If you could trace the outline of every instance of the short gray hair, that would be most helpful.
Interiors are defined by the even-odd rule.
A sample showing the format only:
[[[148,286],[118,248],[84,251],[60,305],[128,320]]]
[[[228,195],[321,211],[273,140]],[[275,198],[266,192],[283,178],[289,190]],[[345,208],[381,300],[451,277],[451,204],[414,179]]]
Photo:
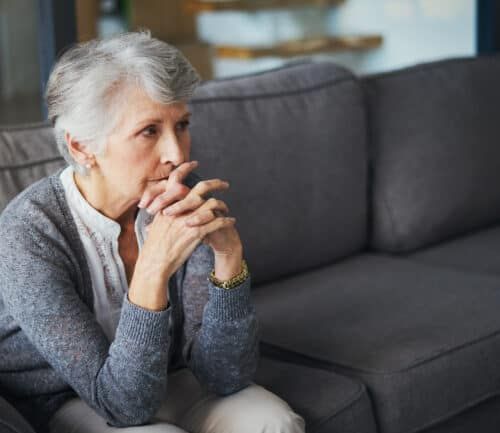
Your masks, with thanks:
[[[197,72],[181,52],[171,45],[152,37],[148,29],[138,32],[128,32],[103,40],[96,39],[75,45],[65,52],[55,64],[48,80],[45,96],[48,109],[48,117],[54,128],[54,132],[59,150],[67,162],[82,174],[87,174],[86,168],[79,165],[72,157],[68,150],[64,136],[67,131],[79,141],[87,144],[92,151],[97,154],[104,152],[104,145],[106,137],[117,124],[116,108],[120,102],[120,90],[127,84],[139,85],[154,101],[165,104],[189,100],[201,79]]]

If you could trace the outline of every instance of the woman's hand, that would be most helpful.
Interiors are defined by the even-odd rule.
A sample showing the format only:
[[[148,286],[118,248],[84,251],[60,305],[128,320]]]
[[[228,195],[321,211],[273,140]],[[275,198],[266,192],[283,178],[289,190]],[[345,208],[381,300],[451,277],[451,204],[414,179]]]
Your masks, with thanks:
[[[209,233],[204,237],[203,242],[211,247],[214,253],[215,259],[214,267],[215,275],[218,279],[227,280],[240,273],[243,253],[242,243],[238,233],[234,225],[228,225]],[[188,212],[189,217],[185,221],[186,225],[190,227],[202,226],[228,214],[229,210],[226,204],[222,201],[215,198],[211,198],[206,201],[201,197],[207,192],[206,180],[198,183],[184,199],[165,210],[166,214],[174,216]],[[214,188],[217,188],[217,183],[222,181],[216,179],[207,182],[213,183]],[[222,182],[221,186],[225,184],[229,188],[228,183]]]
[[[189,174],[193,170],[198,166],[198,161],[190,161],[180,165],[170,173],[168,179],[157,182],[145,190],[138,205],[138,207],[147,209],[147,212],[153,215],[162,210],[172,203],[182,199],[190,192],[190,188],[183,184],[182,182]]]
[[[185,222],[186,226],[193,227],[204,225],[220,217],[225,217],[229,212],[227,205],[223,201],[212,198],[205,200],[204,195],[212,190],[229,188],[229,184],[218,179],[199,182],[192,190],[182,184],[182,180],[198,165],[195,160],[191,162],[182,164],[170,174],[168,180],[163,181],[145,191],[141,200],[140,207],[147,207],[148,212],[155,215],[160,212],[164,215],[177,216],[182,214],[186,217]],[[236,269],[241,269],[242,247],[241,240],[234,224],[206,234],[202,241],[213,249],[215,258],[215,267],[216,275],[222,279],[226,279],[237,273]],[[151,224],[145,229],[149,234]]]
[[[223,201],[212,198],[205,200],[204,195],[216,190],[228,188],[228,183],[218,179],[211,179],[198,182],[187,194],[183,199],[162,211],[158,209],[153,220],[146,229],[148,233],[138,260],[139,268],[151,275],[173,274],[178,267],[188,258],[199,242],[203,240],[218,252],[225,254],[229,250],[237,252],[240,241],[237,231],[227,231],[227,228],[234,224],[236,218],[227,218],[224,214],[229,210]],[[221,231],[216,235],[212,237],[212,232]]]
[[[188,258],[197,246],[206,236],[234,225],[235,219],[222,216],[212,217],[209,221],[199,225],[191,225],[187,222],[196,212],[188,211],[180,215],[165,215],[161,212],[157,212],[148,228],[148,233],[138,257],[128,294],[130,301],[145,308],[153,310],[160,310],[165,308],[168,302],[168,293],[164,289],[165,283]],[[202,195],[217,189],[225,188],[224,183],[219,179],[199,181],[188,194],[185,199],[175,205],[184,202],[188,197],[191,204],[195,200],[203,205],[196,208],[198,214],[202,215],[215,210],[223,211],[228,208],[221,201],[214,199],[205,200]]]
[[[184,199],[169,207],[164,211],[166,215],[175,216],[189,212],[189,216],[185,221],[186,225],[190,227],[202,226],[209,223],[219,217],[224,217],[228,215],[229,210],[226,204],[221,200],[212,197],[206,201],[202,196],[207,193],[210,189],[228,188],[229,184],[218,179],[207,180],[198,183]],[[220,256],[230,256],[240,254],[242,249],[241,240],[237,231],[233,225],[209,233],[204,237],[203,242],[212,247],[216,259]]]
[[[220,200],[216,203],[212,200],[211,204],[201,210],[201,204],[206,201],[200,196],[211,190],[204,187],[197,189],[194,194],[186,201],[184,200],[191,190],[181,182],[198,166],[198,161],[184,162],[172,172],[167,180],[161,181],[147,189],[144,193],[139,204],[140,208],[147,208],[148,213],[155,215],[160,211],[164,214],[175,215],[181,213],[198,209],[198,213],[187,220],[189,226],[205,224],[218,216],[226,216],[229,211],[225,203]],[[236,254],[242,249],[240,238],[234,226],[208,235],[203,239],[204,243],[212,247],[215,256],[228,256]],[[208,187],[217,189],[230,187],[228,183],[219,180],[219,186],[213,183]],[[149,227],[145,230],[149,232]]]

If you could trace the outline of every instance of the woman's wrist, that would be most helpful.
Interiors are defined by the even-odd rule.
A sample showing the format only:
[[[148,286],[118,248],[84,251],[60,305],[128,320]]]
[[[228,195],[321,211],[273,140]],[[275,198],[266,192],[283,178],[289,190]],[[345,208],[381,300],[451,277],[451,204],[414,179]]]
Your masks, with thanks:
[[[166,293],[151,292],[147,290],[136,289],[131,285],[128,292],[128,298],[131,303],[147,310],[154,311],[161,311],[167,309],[169,304],[168,297],[165,289],[164,292]]]
[[[166,280],[168,282],[168,276],[158,273],[142,273],[137,267],[132,278],[129,289],[128,294],[129,301],[134,304],[151,311],[158,311],[165,310],[168,306],[168,301],[169,303]]]
[[[229,255],[220,255],[215,254],[214,269],[215,276],[218,280],[225,281],[230,279],[239,274],[242,270],[242,265],[243,253],[241,248],[237,248]]]

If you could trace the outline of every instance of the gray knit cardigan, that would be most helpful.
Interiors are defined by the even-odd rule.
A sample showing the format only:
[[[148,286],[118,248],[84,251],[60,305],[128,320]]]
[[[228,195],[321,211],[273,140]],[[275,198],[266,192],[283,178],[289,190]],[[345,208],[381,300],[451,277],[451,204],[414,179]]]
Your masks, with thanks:
[[[251,277],[230,291],[216,287],[207,278],[215,262],[211,247],[201,243],[168,282],[170,305],[166,310],[157,312],[144,309],[131,303],[125,294],[114,341],[109,342],[94,317],[91,279],[82,244],[66,200],[58,172],[35,183],[21,193],[9,204],[0,217],[0,393],[18,409],[39,432],[46,431],[48,420],[65,401],[77,395],[112,425],[122,427],[147,423],[159,408],[163,399],[168,395],[168,372],[188,366],[206,389],[221,395],[233,393],[249,385],[253,380],[259,357],[259,330],[255,310],[250,298]],[[198,177],[192,173],[184,182],[192,187]]]

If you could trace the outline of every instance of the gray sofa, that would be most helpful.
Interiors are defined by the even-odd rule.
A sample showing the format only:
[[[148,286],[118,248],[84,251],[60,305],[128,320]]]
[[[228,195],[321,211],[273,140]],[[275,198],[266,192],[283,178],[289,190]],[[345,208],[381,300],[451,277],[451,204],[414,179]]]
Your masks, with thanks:
[[[192,102],[192,158],[201,161],[198,173],[202,178],[220,177],[231,181],[231,189],[221,194],[236,218],[253,281],[253,296],[262,329],[261,363],[255,380],[287,400],[294,409],[305,416],[309,433],[496,433],[500,427],[500,144],[500,126],[496,107],[500,98],[500,57],[442,60],[384,74],[361,77],[331,63],[302,62],[255,75],[206,82],[199,88]],[[0,130],[0,207],[26,186],[63,165],[47,124]],[[27,432],[25,424],[16,428],[1,405],[0,432]],[[4,397],[11,402],[16,390],[3,389]],[[0,388],[4,386],[0,365]]]

